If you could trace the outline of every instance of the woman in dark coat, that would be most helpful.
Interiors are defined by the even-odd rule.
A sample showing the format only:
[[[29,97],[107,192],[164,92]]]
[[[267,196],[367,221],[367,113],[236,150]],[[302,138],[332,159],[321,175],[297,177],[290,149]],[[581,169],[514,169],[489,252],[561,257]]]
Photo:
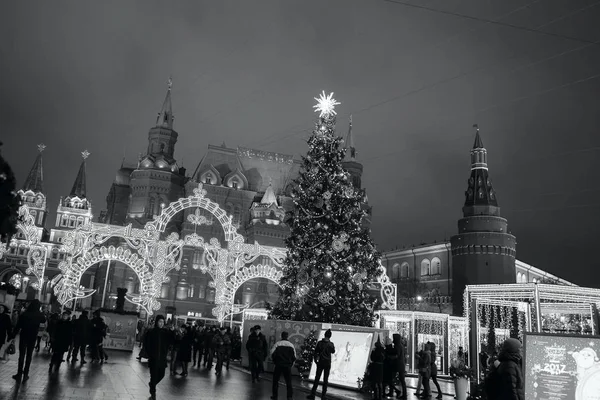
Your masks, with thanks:
[[[7,340],[6,340],[12,330],[12,322],[6,306],[0,303],[0,349],[5,344]],[[4,356],[1,353],[0,356]]]
[[[498,367],[499,381],[498,399],[509,400],[525,400],[524,391],[524,381],[522,371],[522,357],[521,352],[522,344],[516,339],[510,338],[503,343],[501,351],[497,359],[500,363]]]
[[[396,369],[402,390],[402,395],[398,398],[407,399],[406,374],[406,349],[403,340],[399,334],[393,334],[394,349],[397,353],[397,367]]]
[[[63,360],[64,353],[67,352],[72,342],[73,334],[73,326],[70,320],[70,313],[68,310],[63,312],[61,319],[54,324],[54,337],[52,343],[52,349],[53,353],[50,361],[49,372],[52,372],[54,366],[57,372]]]
[[[177,353],[177,360],[182,366],[182,371],[181,375],[185,377],[188,375],[188,365],[191,360],[192,356],[193,337],[193,333],[189,325],[186,325],[182,328],[184,332],[181,338],[179,345],[179,349]]]
[[[370,379],[372,383],[373,393],[373,400],[383,400],[383,371],[385,356],[385,352],[382,345],[379,340],[375,343],[375,347],[370,356],[371,361],[370,370]]]

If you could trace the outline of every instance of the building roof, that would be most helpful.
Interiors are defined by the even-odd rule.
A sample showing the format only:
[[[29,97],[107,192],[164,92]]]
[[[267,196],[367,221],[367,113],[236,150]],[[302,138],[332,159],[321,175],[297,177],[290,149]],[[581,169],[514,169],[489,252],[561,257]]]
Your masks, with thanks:
[[[29,190],[35,193],[44,193],[43,184],[43,172],[42,153],[46,146],[42,144],[38,145],[39,152],[33,165],[27,177],[23,186],[23,191],[27,191]]]
[[[498,207],[497,197],[495,191],[492,186],[487,165],[487,151],[483,146],[479,131],[479,128],[477,128],[474,145],[471,151],[471,173],[468,182],[468,187],[465,193],[465,207],[474,206],[489,206]]]
[[[277,203],[277,199],[272,187],[272,184],[270,183],[265,192],[262,198],[261,203],[262,204],[273,204],[278,205]]]
[[[301,163],[290,155],[264,151],[242,147],[230,148],[219,146],[209,145],[207,152],[200,162],[194,173],[193,178],[199,181],[201,175],[209,169],[214,168],[219,174],[222,179],[237,169],[245,176],[248,182],[248,189],[259,193],[266,192],[270,183],[274,193],[285,190],[288,184],[298,176]]]
[[[165,127],[173,130],[173,126],[174,116],[172,110],[171,94],[172,82],[169,78],[168,89],[163,104],[159,113],[158,114],[156,122],[156,126],[161,127]]]
[[[81,199],[86,198],[87,189],[86,186],[86,160],[90,153],[85,150],[82,154],[83,159],[80,165],[80,167],[74,183],[70,192],[70,197],[76,196]]]

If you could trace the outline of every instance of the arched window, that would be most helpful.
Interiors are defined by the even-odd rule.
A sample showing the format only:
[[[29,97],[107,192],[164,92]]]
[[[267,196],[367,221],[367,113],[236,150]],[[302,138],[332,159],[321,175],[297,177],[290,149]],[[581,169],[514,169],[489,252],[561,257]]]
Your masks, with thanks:
[[[409,265],[407,262],[403,262],[400,268],[400,274],[401,278],[408,278],[409,274]]]
[[[421,262],[421,276],[426,276],[430,275],[430,266],[431,268],[430,260],[428,259],[423,259]]]
[[[532,281],[533,283],[537,283],[537,278],[533,278]]]
[[[522,283],[521,282],[522,273],[520,272],[517,273],[517,278],[516,282],[518,283]]]
[[[62,215],[61,219],[61,223],[60,225],[64,227],[68,226],[68,216],[66,215]]]
[[[193,298],[194,296],[194,284],[190,284],[188,290],[188,297],[189,297]]]
[[[434,257],[431,261],[431,275],[440,275],[441,273],[441,261],[438,257]]]
[[[395,280],[399,278],[400,276],[400,264],[396,263],[392,266],[392,279]]]

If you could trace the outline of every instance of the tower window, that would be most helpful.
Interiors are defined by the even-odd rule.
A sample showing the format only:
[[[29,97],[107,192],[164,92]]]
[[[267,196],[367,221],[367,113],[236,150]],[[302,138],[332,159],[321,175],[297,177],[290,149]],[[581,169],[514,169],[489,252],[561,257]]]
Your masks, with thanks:
[[[239,188],[238,187],[238,181],[237,179],[233,179],[231,182],[231,187],[235,189]]]

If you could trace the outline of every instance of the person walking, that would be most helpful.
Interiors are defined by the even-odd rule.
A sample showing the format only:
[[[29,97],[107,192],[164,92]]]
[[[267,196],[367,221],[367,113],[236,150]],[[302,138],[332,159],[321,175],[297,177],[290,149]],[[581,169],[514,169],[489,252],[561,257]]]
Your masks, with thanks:
[[[188,365],[191,360],[192,352],[193,334],[191,326],[187,325],[182,328],[184,332],[179,345],[179,350],[177,353],[177,359],[182,368],[181,376],[186,377],[188,374]]]
[[[106,333],[106,325],[100,314],[100,310],[96,310],[93,314],[93,318],[90,322],[90,343],[92,362],[98,362],[104,359],[103,354],[100,354],[100,350],[102,346],[102,342]]]
[[[182,338],[184,333],[183,331],[183,327],[178,326],[170,328],[170,329],[173,334],[173,341],[171,345],[170,358],[170,374],[175,375],[179,361],[178,354]]]
[[[196,365],[200,367],[202,361],[203,353],[203,327],[198,324],[198,321],[196,321],[193,328],[193,349],[192,356],[193,354],[192,363],[192,367],[196,367]]]
[[[431,355],[431,362],[430,373],[431,379],[435,385],[437,390],[438,396],[437,394],[436,399],[442,399],[443,395],[442,396],[442,391],[439,384],[437,380],[437,375],[438,369],[436,361],[437,356],[436,353],[436,346],[434,342],[429,342],[429,347]]]
[[[294,345],[288,341],[288,332],[281,332],[281,340],[274,345],[271,351],[271,357],[275,366],[273,374],[272,400],[277,400],[278,396],[279,381],[281,376],[284,378],[287,390],[287,400],[292,400],[293,394],[293,389],[291,377],[291,369],[296,359],[296,354]]]
[[[229,370],[232,351],[232,344],[233,340],[232,336],[231,329],[230,327],[227,327],[224,336],[224,345],[225,349],[224,358],[224,363],[227,371],[228,370]]]
[[[85,357],[85,351],[90,339],[90,334],[91,326],[90,321],[88,318],[88,313],[85,309],[76,321],[74,325],[74,330],[73,343],[74,341],[72,356],[72,361],[73,363],[78,361],[77,355],[79,354],[81,359],[81,365],[86,364]]]
[[[155,324],[153,329],[148,330],[145,337],[143,346],[147,351],[149,362],[148,362],[150,373],[149,391],[152,399],[156,399],[156,386],[164,377],[167,364],[167,356],[169,352],[169,346],[173,343],[174,337],[174,332],[164,328],[165,322],[165,318],[161,315],[157,315],[155,319]]]
[[[71,311],[65,310],[62,314],[60,319],[54,325],[54,337],[52,343],[52,348],[53,354],[52,354],[48,372],[53,373],[53,367],[55,367],[55,371],[59,370],[60,366],[63,361],[64,353],[68,351],[69,347],[72,342],[73,328],[70,318]]]
[[[420,398],[427,399],[431,398],[430,380],[431,372],[431,354],[429,346],[429,343],[426,343],[418,363],[419,375],[420,375],[423,387]]]
[[[524,391],[524,380],[522,370],[522,345],[520,341],[513,338],[508,338],[503,344],[498,358],[499,364],[497,367],[498,381],[498,399],[507,400],[525,400]]]
[[[393,397],[395,391],[398,397],[400,397],[400,392],[395,386],[395,381],[398,371],[398,354],[391,341],[385,346],[385,354],[383,380],[383,390],[384,396],[389,397]]]
[[[268,350],[268,347],[266,339],[262,333],[260,325],[255,325],[251,330],[246,346],[249,356],[250,367],[252,378],[252,382],[260,381],[260,373],[264,371],[263,364],[266,358]]]
[[[7,346],[3,346],[7,343],[13,329],[11,319],[8,308],[4,304],[0,304],[0,359],[3,359],[5,356],[5,351]]]
[[[407,399],[408,391],[407,393],[406,378],[406,348],[404,342],[399,334],[393,334],[393,339],[394,349],[398,355],[396,360],[397,364],[396,369],[402,392],[401,394],[396,390],[396,397],[400,399]],[[391,397],[392,392],[390,392]],[[393,387],[395,388],[395,384]]]
[[[226,342],[225,332],[226,328],[222,326],[219,328],[219,332],[213,336],[213,340],[212,344],[215,353],[217,357],[217,361],[215,369],[215,375],[220,376],[222,372],[223,364],[225,359],[226,353],[226,345],[225,340]]]
[[[331,339],[332,333],[329,328],[325,333],[324,338],[316,344],[314,354],[314,358],[317,368],[314,383],[311,392],[307,397],[307,399],[315,399],[317,388],[322,374],[323,374],[322,393],[321,398],[325,400],[328,384],[328,380],[331,368],[332,354],[335,354],[335,347]]]
[[[13,379],[24,382],[28,380],[33,351],[35,347],[38,333],[40,325],[46,321],[44,315],[40,312],[41,304],[39,300],[33,299],[24,313],[20,315],[16,326],[11,336],[11,341],[20,332],[19,349],[19,357],[17,374],[13,375]]]
[[[370,369],[370,379],[372,384],[373,396],[373,400],[383,400],[383,383],[384,369],[385,351],[381,343],[379,337],[376,343],[375,342],[375,347],[371,353],[370,358],[371,362]]]

